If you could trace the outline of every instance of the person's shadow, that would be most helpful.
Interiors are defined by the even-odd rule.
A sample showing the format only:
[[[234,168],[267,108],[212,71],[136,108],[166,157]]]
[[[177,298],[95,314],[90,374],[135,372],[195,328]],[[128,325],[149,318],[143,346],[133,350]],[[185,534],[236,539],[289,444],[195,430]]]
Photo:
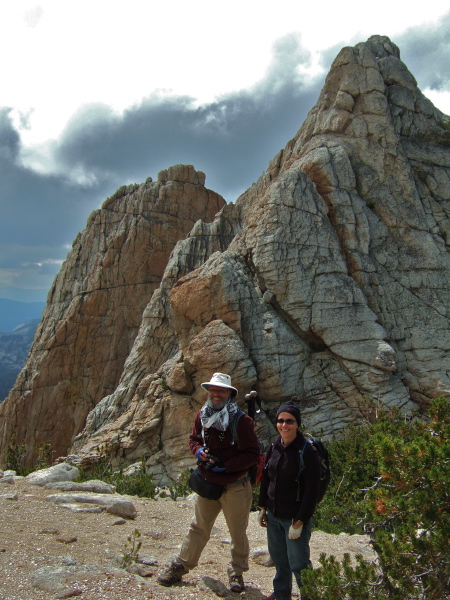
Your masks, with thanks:
[[[208,576],[201,579],[204,586],[205,586],[218,596],[224,598],[238,600],[241,598],[243,600],[266,600],[268,594],[263,594],[260,589],[247,585],[245,586],[245,590],[240,595],[231,591],[225,586],[223,582],[217,579]]]
[[[244,595],[241,596],[247,600],[266,600],[268,594],[263,594],[260,589],[250,586],[246,585]],[[233,594],[234,597],[236,597],[236,594]]]

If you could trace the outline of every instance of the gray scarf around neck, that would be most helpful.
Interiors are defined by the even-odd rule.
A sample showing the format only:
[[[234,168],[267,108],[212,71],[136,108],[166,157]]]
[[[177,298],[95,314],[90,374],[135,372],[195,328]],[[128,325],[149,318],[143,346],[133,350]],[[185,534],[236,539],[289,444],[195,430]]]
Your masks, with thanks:
[[[206,429],[213,427],[220,431],[226,431],[233,419],[238,409],[235,397],[230,397],[225,402],[225,406],[220,409],[216,409],[209,397],[200,412],[200,417],[203,428]]]

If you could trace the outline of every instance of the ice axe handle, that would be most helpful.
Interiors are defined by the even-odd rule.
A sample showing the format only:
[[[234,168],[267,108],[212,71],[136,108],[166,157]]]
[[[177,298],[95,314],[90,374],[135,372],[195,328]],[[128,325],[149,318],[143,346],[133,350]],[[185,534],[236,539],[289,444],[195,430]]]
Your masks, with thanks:
[[[252,390],[251,392],[245,395],[245,400],[248,405],[248,413],[250,417],[254,419],[255,417],[256,412],[260,413],[261,405],[261,401],[258,396],[256,391]],[[257,404],[259,408],[257,412],[256,410],[256,404]]]

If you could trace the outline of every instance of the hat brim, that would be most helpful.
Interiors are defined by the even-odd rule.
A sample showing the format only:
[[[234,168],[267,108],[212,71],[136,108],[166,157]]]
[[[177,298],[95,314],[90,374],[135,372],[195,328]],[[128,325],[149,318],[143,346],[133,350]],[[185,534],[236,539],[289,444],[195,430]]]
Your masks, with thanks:
[[[234,389],[234,387],[216,383],[204,382],[206,383],[201,383],[201,386],[207,391],[209,391],[210,386],[213,385],[214,387],[218,387],[226,389],[228,389],[235,392],[237,395],[238,391],[235,387]]]

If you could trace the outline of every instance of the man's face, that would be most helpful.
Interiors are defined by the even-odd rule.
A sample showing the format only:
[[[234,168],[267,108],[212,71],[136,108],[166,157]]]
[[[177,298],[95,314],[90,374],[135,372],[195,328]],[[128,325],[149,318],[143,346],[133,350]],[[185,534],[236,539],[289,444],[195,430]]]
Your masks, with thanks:
[[[229,389],[216,386],[209,386],[209,396],[211,400],[214,405],[219,405],[227,400],[231,394],[231,392]]]

